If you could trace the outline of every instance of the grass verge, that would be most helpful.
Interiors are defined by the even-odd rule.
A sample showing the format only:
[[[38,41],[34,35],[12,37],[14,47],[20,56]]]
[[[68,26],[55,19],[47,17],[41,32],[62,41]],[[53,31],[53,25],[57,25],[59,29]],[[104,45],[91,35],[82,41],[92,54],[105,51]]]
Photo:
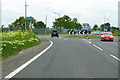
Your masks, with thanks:
[[[24,31],[19,30],[15,31],[5,32],[1,34],[2,38],[2,42],[1,40],[0,44],[2,44],[2,49],[1,47],[0,51],[2,54],[2,58],[3,60],[10,57],[11,56],[18,54],[20,51],[26,49],[37,45],[41,43],[40,39],[36,37],[35,36],[35,35],[32,31],[28,30]]]
[[[85,38],[87,36],[85,35],[73,35],[69,36],[65,36],[65,38]],[[90,35],[88,35],[88,38],[92,38],[92,39],[96,38],[100,38],[100,36]]]

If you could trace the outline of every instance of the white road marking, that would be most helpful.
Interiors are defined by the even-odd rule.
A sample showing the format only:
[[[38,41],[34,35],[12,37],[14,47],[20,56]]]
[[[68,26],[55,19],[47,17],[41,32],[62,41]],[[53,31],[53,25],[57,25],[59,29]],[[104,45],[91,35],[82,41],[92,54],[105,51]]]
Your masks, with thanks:
[[[66,40],[68,39],[63,39]]]
[[[62,39],[60,36],[59,39]]]
[[[87,39],[83,39],[81,40],[85,40]]]
[[[17,74],[26,67],[38,58],[48,50],[52,47],[53,43],[54,42],[50,41],[51,44],[44,50],[40,53],[31,59],[21,66],[15,70],[5,77],[6,78],[11,78]]]
[[[97,48],[102,51],[104,50],[94,44],[92,45]]]
[[[91,41],[88,42],[91,44]]]
[[[119,61],[120,61],[120,59],[115,56],[111,54],[110,56]]]

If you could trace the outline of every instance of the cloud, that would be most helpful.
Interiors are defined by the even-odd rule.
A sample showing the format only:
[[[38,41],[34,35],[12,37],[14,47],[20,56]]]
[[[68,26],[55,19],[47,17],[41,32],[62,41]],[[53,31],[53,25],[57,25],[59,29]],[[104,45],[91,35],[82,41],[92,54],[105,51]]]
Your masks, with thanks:
[[[48,17],[48,26],[51,27],[53,22],[55,18],[59,18],[57,17],[59,16],[53,13],[54,12],[60,13],[63,9],[63,13],[62,11],[61,16],[65,15],[69,15],[72,18],[77,17],[79,21],[81,24],[85,22],[89,22],[91,25],[92,27],[95,24],[100,24],[104,23],[104,19],[105,17],[109,18],[110,23],[113,25],[117,26],[118,22],[118,10],[117,12],[118,5],[118,1],[120,0],[27,0],[28,6],[28,11],[27,15],[29,16],[33,16],[34,17],[38,20],[45,22],[46,14]],[[3,0],[2,3],[2,14],[3,24],[7,25],[6,26],[14,21],[15,19],[21,17],[19,16],[24,16],[24,10],[25,0]]]

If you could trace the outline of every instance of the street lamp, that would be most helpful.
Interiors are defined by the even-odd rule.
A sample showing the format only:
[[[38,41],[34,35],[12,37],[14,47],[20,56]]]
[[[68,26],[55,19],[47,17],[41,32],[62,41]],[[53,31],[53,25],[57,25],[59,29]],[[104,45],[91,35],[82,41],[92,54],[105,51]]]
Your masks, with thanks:
[[[53,13],[58,15],[60,19],[60,16],[63,11],[62,9],[60,13],[54,12]],[[61,28],[60,26],[60,30],[61,32]]]
[[[60,16],[64,9],[62,9],[60,13],[54,12],[53,13],[58,15],[60,18]]]
[[[26,0],[25,1],[25,30],[26,28],[26,23],[27,11],[27,5],[28,7],[27,2]]]
[[[52,7],[47,7],[46,10],[46,15],[45,24],[46,22],[45,34],[46,34],[47,22],[47,9]]]
[[[56,12],[54,12],[52,13],[57,14],[60,18],[60,14]]]

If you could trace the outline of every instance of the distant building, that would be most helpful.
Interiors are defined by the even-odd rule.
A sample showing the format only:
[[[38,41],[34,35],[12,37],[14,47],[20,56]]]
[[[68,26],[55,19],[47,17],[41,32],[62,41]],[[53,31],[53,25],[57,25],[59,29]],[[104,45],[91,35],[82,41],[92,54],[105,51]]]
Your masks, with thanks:
[[[92,31],[91,30],[91,26],[87,23],[83,23],[82,28],[84,30]]]

